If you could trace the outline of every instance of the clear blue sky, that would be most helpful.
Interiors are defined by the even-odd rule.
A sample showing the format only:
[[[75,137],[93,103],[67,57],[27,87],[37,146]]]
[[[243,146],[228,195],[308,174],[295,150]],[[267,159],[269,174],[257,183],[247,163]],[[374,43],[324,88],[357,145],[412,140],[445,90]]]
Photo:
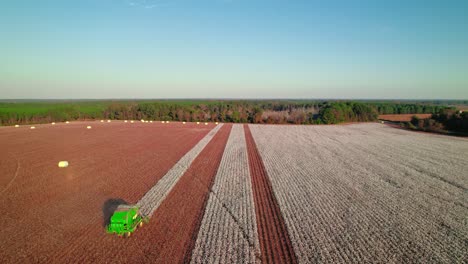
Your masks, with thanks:
[[[133,0],[15,0],[0,2],[0,99],[23,98],[347,98],[468,99],[468,1],[390,1],[368,0],[357,1],[271,0]]]

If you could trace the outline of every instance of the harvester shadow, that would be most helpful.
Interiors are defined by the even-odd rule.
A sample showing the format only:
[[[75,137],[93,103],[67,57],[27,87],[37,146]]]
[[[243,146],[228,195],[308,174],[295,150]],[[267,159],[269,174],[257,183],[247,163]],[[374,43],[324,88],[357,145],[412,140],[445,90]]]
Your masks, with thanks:
[[[119,205],[126,205],[130,204],[128,203],[124,200],[119,198],[117,199],[109,199],[104,203],[102,208],[103,216],[103,227],[105,227],[110,223],[110,219],[115,211]]]

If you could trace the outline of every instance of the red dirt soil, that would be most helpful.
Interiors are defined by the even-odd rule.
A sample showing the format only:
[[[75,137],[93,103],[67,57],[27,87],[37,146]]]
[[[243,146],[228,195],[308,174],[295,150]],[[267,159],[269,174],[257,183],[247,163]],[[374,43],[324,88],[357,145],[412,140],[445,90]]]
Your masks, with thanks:
[[[262,253],[262,262],[267,263],[297,263],[297,259],[282,215],[278,204],[273,192],[272,187],[263,163],[248,125],[244,125],[248,155],[254,198],[258,231],[259,235],[259,240]]]
[[[36,125],[36,129],[32,130],[27,126],[18,128],[8,127],[0,128],[0,144],[2,148],[0,155],[0,211],[2,215],[0,222],[2,229],[0,233],[0,263],[53,262],[61,263],[68,262],[134,262],[130,257],[139,252],[137,247],[129,247],[115,236],[107,235],[104,228],[105,203],[112,199],[122,199],[129,203],[135,203],[187,152],[215,126],[213,125],[204,126],[194,124],[126,123],[115,121],[111,123],[87,122],[73,122],[69,124],[45,125]],[[67,160],[71,165],[67,168],[58,168],[57,163],[61,160]],[[118,255],[122,259],[115,260],[114,255]],[[160,237],[155,237],[151,240],[159,241]],[[86,129],[86,125],[91,125],[92,129]],[[138,233],[146,231],[144,226]]]
[[[210,189],[217,171],[230,131],[231,125],[224,125],[201,152],[152,216],[150,223],[137,230],[130,238],[119,238],[115,236],[98,234],[92,241],[86,241],[90,238],[84,234],[79,241],[70,246],[60,258],[71,254],[77,256],[79,263],[101,262],[124,263],[180,263],[191,256],[193,244],[192,239],[196,239]]]
[[[394,114],[392,115],[379,115],[378,119],[387,121],[398,122],[410,122],[413,116],[417,116],[418,118],[423,119],[429,118],[433,115],[431,114]]]

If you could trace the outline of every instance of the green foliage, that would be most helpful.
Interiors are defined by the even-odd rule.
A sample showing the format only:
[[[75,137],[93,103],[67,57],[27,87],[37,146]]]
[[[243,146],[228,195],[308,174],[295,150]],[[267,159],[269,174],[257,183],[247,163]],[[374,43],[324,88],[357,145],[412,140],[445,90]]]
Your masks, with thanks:
[[[102,118],[104,110],[107,107],[108,103],[104,102],[69,102],[52,103],[48,102],[40,103],[35,102],[33,103],[0,103],[0,125],[9,125],[25,123],[41,123],[54,121],[77,120]]]
[[[468,133],[468,114],[465,112],[461,112],[457,110],[453,110],[452,108],[447,108],[443,109],[439,109],[438,113],[433,114],[431,118],[424,119],[420,119],[415,116],[412,119],[410,123],[411,124],[411,128],[420,130],[438,132],[444,132],[449,131],[457,133]]]
[[[371,103],[371,105],[375,106],[377,110],[378,114],[427,114],[436,113],[444,109],[454,109],[454,107],[449,107],[442,105],[425,104],[419,103],[402,103],[404,104],[386,102],[384,103]]]
[[[177,121],[224,122],[272,123],[279,124],[285,123],[300,124],[335,124],[343,122],[368,122],[377,120],[378,113],[403,113],[412,112],[435,113],[440,120],[452,120],[450,124],[455,126],[463,122],[458,119],[454,119],[446,113],[447,109],[454,109],[438,104],[404,103],[358,101],[360,102],[342,101],[288,100],[141,100],[137,101],[68,101],[17,103],[0,103],[0,125],[6,125],[51,122],[58,122],[68,120],[101,119],[134,120],[145,119]]]
[[[332,102],[322,107],[319,113],[319,118],[323,123],[328,124],[335,124],[345,122],[362,122],[377,121],[378,115],[374,107],[370,105],[358,102],[337,102],[339,103]]]

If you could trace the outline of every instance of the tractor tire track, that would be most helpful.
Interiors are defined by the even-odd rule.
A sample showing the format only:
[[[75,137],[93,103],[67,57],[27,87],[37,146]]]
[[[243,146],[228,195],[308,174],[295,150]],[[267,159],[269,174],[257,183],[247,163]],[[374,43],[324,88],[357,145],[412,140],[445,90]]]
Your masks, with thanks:
[[[21,165],[19,159],[15,157],[17,165],[16,164],[16,169],[14,174],[12,178],[8,183],[6,187],[0,192],[0,196],[1,195],[10,188],[13,183],[16,179],[19,173],[19,171],[21,167]]]

